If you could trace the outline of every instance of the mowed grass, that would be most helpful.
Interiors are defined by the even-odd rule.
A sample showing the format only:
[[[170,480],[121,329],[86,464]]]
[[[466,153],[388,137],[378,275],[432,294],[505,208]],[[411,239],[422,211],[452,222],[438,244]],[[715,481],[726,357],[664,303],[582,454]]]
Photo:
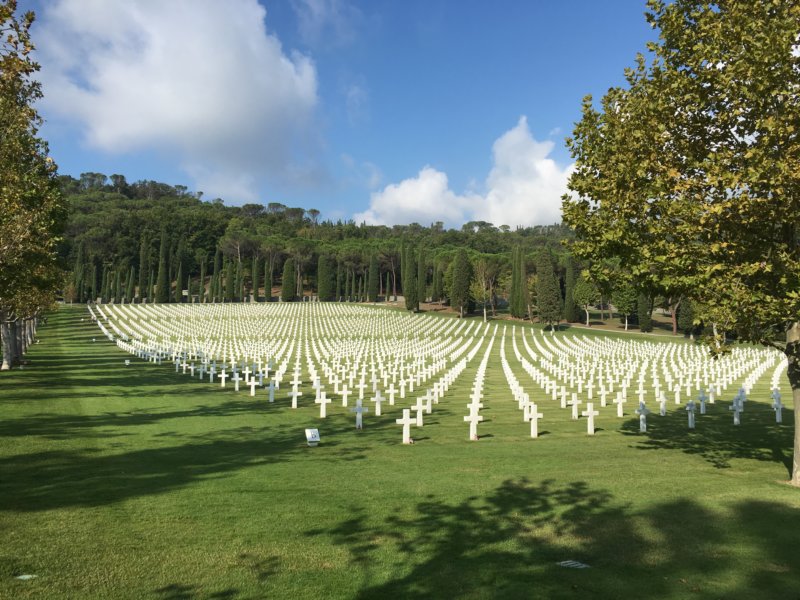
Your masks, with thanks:
[[[66,307],[50,317],[23,370],[0,374],[0,598],[800,598],[800,491],[785,485],[791,460],[792,412],[784,410],[784,425],[776,426],[768,397],[769,370],[755,388],[737,429],[728,410],[731,390],[688,432],[684,407],[670,404],[668,417],[650,416],[648,434],[639,434],[632,398],[620,420],[613,405],[600,410],[595,437],[587,437],[585,419],[575,422],[542,393],[516,364],[514,373],[540,404],[542,438],[532,440],[499,366],[499,332],[488,370],[479,442],[467,441],[466,403],[484,347],[420,429],[412,428],[415,445],[401,445],[401,428],[394,422],[411,398],[375,417],[373,404],[360,432],[354,429],[354,417],[336,398],[323,422],[306,386],[298,410],[291,410],[285,388],[270,405],[262,389],[257,399],[175,373],[171,362],[158,366],[127,356],[106,340],[81,309]],[[306,447],[303,429],[318,426],[323,440],[318,448]],[[589,569],[570,569],[556,564],[569,559],[589,564]],[[24,573],[38,576],[26,582],[15,578]]]

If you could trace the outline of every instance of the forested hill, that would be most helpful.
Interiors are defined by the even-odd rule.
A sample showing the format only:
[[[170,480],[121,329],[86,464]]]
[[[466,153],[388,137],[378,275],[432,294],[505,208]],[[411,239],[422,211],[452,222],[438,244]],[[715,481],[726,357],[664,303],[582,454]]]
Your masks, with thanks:
[[[419,276],[425,278],[427,287],[419,291],[430,294],[437,271],[445,274],[457,250],[465,247],[474,261],[484,256],[496,265],[498,281],[510,268],[512,248],[519,246],[532,265],[538,251],[547,247],[556,258],[564,252],[562,242],[570,232],[559,224],[516,229],[484,222],[467,222],[460,230],[444,229],[441,223],[387,227],[321,219],[319,210],[289,207],[277,202],[227,207],[221,199],[204,200],[201,193],[190,193],[185,186],[173,186],[153,181],[127,182],[124,176],[85,173],[79,178],[60,176],[61,189],[69,203],[69,217],[59,254],[70,274],[64,293],[68,300],[84,301],[99,297],[120,301],[153,297],[158,286],[159,267],[165,262],[165,280],[170,282],[170,301],[177,290],[189,289],[196,296],[203,280],[203,289],[225,296],[225,273],[234,273],[233,298],[247,297],[266,282],[280,284],[286,260],[291,258],[300,293],[318,292],[318,265],[328,262],[340,280],[334,290],[335,295],[366,294],[371,259],[376,261],[381,293],[388,276],[392,293],[400,287],[401,247],[414,247]]]

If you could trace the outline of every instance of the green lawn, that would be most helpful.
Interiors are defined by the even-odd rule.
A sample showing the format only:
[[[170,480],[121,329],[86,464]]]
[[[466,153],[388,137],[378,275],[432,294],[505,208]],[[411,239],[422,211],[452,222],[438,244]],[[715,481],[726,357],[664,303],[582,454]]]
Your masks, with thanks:
[[[420,430],[412,429],[415,445],[401,445],[400,406],[384,406],[384,416],[367,415],[363,432],[355,431],[353,415],[334,401],[323,423],[307,392],[293,412],[283,389],[275,403],[176,374],[170,362],[159,367],[128,356],[103,337],[81,309],[66,307],[49,318],[23,369],[0,374],[0,598],[743,598],[800,598],[800,491],[784,485],[791,459],[792,412],[784,410],[784,425],[776,425],[768,400],[768,372],[754,391],[738,429],[733,427],[727,401],[713,405],[690,434],[683,408],[671,405],[667,418],[651,415],[649,434],[639,434],[634,401],[627,403],[625,419],[617,419],[613,405],[601,410],[596,437],[587,437],[584,421],[574,422],[550,400],[540,399],[542,438],[532,441],[497,362],[488,369],[480,442],[467,442],[466,403],[482,350]],[[304,427],[319,427],[323,443],[313,450],[305,445]],[[582,561],[592,568],[577,570],[557,565],[564,560]],[[524,371],[514,368],[525,388],[535,389]],[[15,578],[24,573],[38,576],[26,582]]]

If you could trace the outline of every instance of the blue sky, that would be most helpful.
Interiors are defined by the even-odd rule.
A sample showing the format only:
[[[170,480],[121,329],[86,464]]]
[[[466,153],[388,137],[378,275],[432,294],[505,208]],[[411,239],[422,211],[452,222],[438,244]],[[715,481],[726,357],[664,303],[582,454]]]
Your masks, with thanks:
[[[85,171],[125,174],[129,181],[153,179],[204,191],[203,199],[222,197],[228,205],[275,202],[320,210],[323,217],[390,224],[443,221],[454,228],[471,219],[515,226],[552,223],[560,220],[558,206],[572,162],[563,143],[579,116],[581,98],[588,93],[598,98],[611,86],[623,83],[623,70],[656,34],[644,21],[644,0],[589,1],[340,0],[23,0],[20,7],[38,12],[34,33],[45,96],[39,108],[47,123],[42,131],[62,172],[76,176]]]

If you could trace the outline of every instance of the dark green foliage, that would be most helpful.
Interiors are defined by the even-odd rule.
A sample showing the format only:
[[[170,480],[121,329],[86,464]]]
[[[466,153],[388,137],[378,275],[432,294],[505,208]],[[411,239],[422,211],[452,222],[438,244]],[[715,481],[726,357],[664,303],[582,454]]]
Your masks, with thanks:
[[[573,290],[573,301],[577,304],[584,310],[586,317],[586,326],[590,325],[590,321],[589,308],[597,302],[600,296],[597,286],[590,280],[582,275],[578,277]]]
[[[254,303],[259,301],[259,294],[260,282],[259,278],[260,270],[260,263],[258,255],[253,256],[251,271],[251,286],[253,298]]]
[[[562,312],[562,303],[559,285],[553,267],[552,257],[546,250],[538,255],[536,261],[536,293],[537,311],[540,322],[551,326],[553,330],[560,320]]]
[[[317,272],[317,296],[320,301],[334,301],[336,293],[334,266],[334,260],[329,254],[320,254],[318,261]]]
[[[369,284],[367,292],[367,300],[370,302],[377,302],[379,293],[380,283],[380,275],[377,257],[375,253],[370,254],[368,280]]]
[[[469,309],[470,297],[470,287],[473,276],[473,268],[465,249],[460,249],[455,257],[453,267],[453,276],[450,299],[453,307],[457,310],[462,318]]]
[[[198,292],[199,296],[199,302],[207,302],[206,283],[207,255],[206,253],[202,253],[200,257],[200,269],[199,288]]]
[[[238,259],[236,262],[236,291],[235,300],[241,301],[245,301],[244,276],[244,270],[242,262]]]
[[[223,261],[225,276],[225,284],[224,297],[225,301],[229,302],[233,301],[236,291],[236,283],[235,266],[232,261],[225,257],[223,257]]]
[[[281,285],[281,299],[285,302],[293,301],[296,296],[296,274],[294,262],[293,258],[287,258],[284,263],[283,274]]]
[[[691,299],[684,297],[681,301],[678,310],[678,328],[687,335],[693,335],[696,329],[694,322],[695,314],[693,303]]]
[[[419,308],[417,286],[416,280],[417,276],[417,268],[413,246],[409,244],[405,244],[403,258],[402,256],[401,270],[402,286],[406,309],[412,311],[417,311]]]
[[[182,293],[184,281],[183,274],[183,264],[179,262],[178,264],[176,276],[174,296],[174,303],[181,303],[183,299]]]
[[[149,242],[145,234],[142,234],[140,244],[139,257],[138,297],[141,303],[142,298],[146,298],[148,293],[147,284],[149,272],[149,267],[150,253]]]
[[[210,287],[210,293],[212,301],[216,302],[221,299],[220,283],[221,271],[221,251],[218,247],[215,252],[212,277]]]
[[[167,262],[168,258],[168,243],[166,230],[162,230],[159,254],[159,262],[156,286],[156,294],[155,301],[159,303],[168,303],[170,288],[169,275]]]
[[[133,301],[135,290],[135,267],[131,266],[129,270],[129,273],[126,285],[125,296],[126,302],[130,303]]]
[[[416,280],[418,304],[424,303],[427,299],[427,272],[426,255],[424,247],[420,246],[417,258],[417,271]]]
[[[637,301],[637,314],[639,329],[643,332],[649,332],[653,330],[652,317],[651,318],[652,306],[652,301],[649,296],[643,293],[640,293]]]
[[[637,292],[634,286],[630,283],[623,280],[617,283],[617,287],[611,292],[611,301],[614,307],[625,319],[625,325],[626,331],[628,326],[628,319],[630,315],[635,314],[637,303]]]
[[[344,274],[341,262],[337,261],[336,264],[336,270],[335,293],[335,300],[340,301],[342,300],[344,280]]]
[[[565,286],[564,309],[564,319],[568,322],[576,322],[580,320],[580,310],[574,299],[574,291],[577,275],[574,260],[570,255],[566,260]]]

